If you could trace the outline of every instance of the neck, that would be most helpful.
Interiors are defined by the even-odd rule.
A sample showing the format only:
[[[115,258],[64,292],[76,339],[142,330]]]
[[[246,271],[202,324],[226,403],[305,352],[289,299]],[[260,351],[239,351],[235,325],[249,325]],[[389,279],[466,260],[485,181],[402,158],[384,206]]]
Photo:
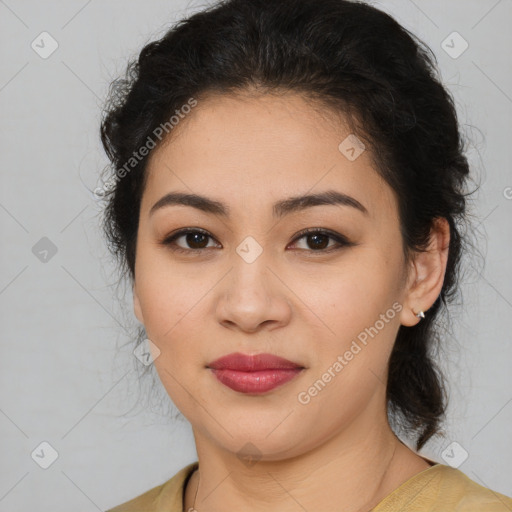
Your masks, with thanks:
[[[409,449],[393,434],[386,419],[380,423],[360,417],[358,422],[333,435],[322,444],[298,456],[267,461],[264,457],[253,464],[244,464],[236,454],[221,448],[206,437],[194,430],[199,463],[199,469],[190,480],[185,495],[185,511],[193,508],[198,512],[219,512],[229,509],[251,512],[267,511],[269,507],[285,512],[296,512],[298,506],[306,510],[366,512],[375,506],[398,486],[416,473],[429,467],[428,463]]]

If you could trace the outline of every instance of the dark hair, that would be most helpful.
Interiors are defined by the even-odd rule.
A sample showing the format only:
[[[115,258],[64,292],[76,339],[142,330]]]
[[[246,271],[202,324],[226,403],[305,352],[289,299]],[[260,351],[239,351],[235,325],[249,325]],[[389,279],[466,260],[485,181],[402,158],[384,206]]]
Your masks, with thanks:
[[[453,99],[438,77],[435,56],[429,48],[387,14],[365,3],[342,0],[225,0],[179,22],[160,39],[145,45],[137,59],[130,62],[125,77],[112,83],[101,127],[101,139],[114,171],[119,171],[154,134],[155,128],[168,122],[170,116],[192,97],[199,101],[209,93],[231,94],[299,92],[307,99],[320,102],[332,111],[344,114],[352,130],[369,147],[377,171],[393,189],[398,202],[404,254],[407,259],[428,246],[430,231],[436,218],[446,218],[450,227],[449,255],[442,291],[423,320],[413,327],[401,326],[390,358],[387,388],[388,414],[395,427],[415,437],[417,451],[435,434],[439,434],[447,403],[444,380],[434,360],[439,341],[439,310],[458,293],[459,268],[465,237],[457,224],[467,220],[465,184],[469,171]],[[144,188],[148,155],[142,158],[105,193],[104,230],[111,250],[121,267],[122,274],[134,279],[135,249],[141,199]]]

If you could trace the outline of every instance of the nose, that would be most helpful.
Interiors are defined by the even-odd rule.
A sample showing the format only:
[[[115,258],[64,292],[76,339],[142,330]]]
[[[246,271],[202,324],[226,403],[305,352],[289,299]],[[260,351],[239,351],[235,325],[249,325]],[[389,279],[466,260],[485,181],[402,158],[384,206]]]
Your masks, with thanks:
[[[233,262],[233,266],[217,291],[218,293],[216,311],[218,322],[227,328],[247,332],[255,332],[262,329],[272,330],[285,325],[290,321],[292,309],[288,297],[291,292],[283,284],[283,280],[276,277],[276,270],[268,266],[268,261],[262,256],[252,263],[248,263],[236,255]]]

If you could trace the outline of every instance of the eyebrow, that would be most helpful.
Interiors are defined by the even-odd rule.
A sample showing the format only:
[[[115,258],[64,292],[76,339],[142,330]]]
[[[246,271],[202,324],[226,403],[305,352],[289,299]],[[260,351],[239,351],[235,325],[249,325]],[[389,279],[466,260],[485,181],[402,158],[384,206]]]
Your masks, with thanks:
[[[333,190],[328,190],[323,192],[291,197],[274,203],[273,208],[273,213],[274,217],[279,218],[291,213],[300,211],[314,206],[325,205],[335,205],[348,206],[358,210],[364,214],[369,215],[368,210],[356,199],[346,194]],[[175,192],[171,192],[159,199],[150,209],[149,216],[159,209],[174,205],[180,205],[193,207],[204,212],[227,218],[230,210],[228,206],[223,203],[201,195]]]

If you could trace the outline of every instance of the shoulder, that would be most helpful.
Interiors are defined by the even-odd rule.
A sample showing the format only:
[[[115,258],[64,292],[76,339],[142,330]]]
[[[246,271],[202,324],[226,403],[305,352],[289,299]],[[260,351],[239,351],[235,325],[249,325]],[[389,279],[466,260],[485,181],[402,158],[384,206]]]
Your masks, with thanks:
[[[490,489],[474,481],[461,471],[450,466],[437,464],[417,474],[400,486],[383,500],[374,510],[374,512],[395,512],[402,507],[409,512],[420,512],[431,510],[438,512],[510,512],[512,508],[512,498],[506,496]]]
[[[155,487],[132,499],[119,505],[107,510],[106,512],[147,512],[155,510],[158,497],[161,493],[162,489],[170,480],[164,484]]]
[[[487,512],[504,512],[512,510],[512,498],[509,497],[488,488],[472,479],[461,471],[450,466],[440,465],[439,470],[440,480],[439,484],[440,496],[444,495],[446,499],[451,500],[457,505],[457,511],[472,512],[480,510],[484,510]]]
[[[107,510],[106,512],[158,512],[162,511],[169,512],[182,512],[183,494],[185,483],[199,465],[197,461],[186,466],[179,471],[169,480],[143,493],[128,501]]]

